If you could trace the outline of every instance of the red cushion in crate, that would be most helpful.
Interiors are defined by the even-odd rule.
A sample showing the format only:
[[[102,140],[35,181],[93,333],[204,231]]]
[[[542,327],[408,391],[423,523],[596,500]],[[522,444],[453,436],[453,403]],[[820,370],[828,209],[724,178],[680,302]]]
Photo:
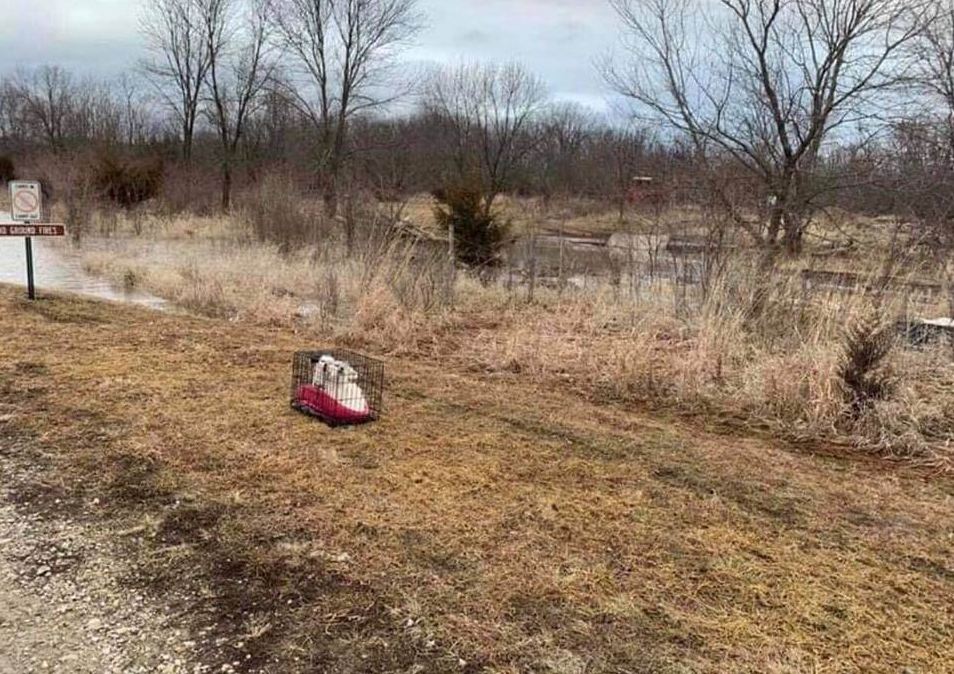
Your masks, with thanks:
[[[298,388],[296,402],[300,405],[319,415],[336,423],[349,424],[361,423],[370,419],[371,415],[369,410],[354,410],[342,404],[323,390],[313,385],[303,385]]]

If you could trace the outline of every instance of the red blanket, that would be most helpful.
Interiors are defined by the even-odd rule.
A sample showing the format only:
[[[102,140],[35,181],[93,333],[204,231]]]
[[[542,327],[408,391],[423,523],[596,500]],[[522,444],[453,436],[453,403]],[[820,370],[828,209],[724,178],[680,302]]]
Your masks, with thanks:
[[[347,424],[356,424],[368,421],[371,417],[370,411],[356,411],[345,406],[321,389],[313,385],[303,385],[298,388],[296,399],[298,405],[305,408],[313,413],[334,423]]]

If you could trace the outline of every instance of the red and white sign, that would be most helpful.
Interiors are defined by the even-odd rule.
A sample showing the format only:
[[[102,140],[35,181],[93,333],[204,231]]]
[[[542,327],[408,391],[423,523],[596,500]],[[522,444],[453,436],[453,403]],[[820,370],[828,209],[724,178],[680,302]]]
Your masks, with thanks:
[[[64,236],[66,233],[64,225],[56,224],[50,224],[32,225],[16,223],[0,223],[0,237],[11,236],[45,237],[58,236]]]
[[[41,220],[42,208],[42,193],[40,183],[35,181],[14,181],[10,183],[11,199],[11,215],[13,220],[19,222],[37,222]]]

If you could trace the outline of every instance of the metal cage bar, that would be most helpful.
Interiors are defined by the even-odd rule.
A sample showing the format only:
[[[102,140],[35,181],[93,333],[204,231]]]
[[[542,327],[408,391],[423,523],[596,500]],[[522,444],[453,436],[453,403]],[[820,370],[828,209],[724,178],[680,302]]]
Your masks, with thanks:
[[[290,398],[291,406],[298,411],[318,418],[331,426],[355,425],[379,419],[382,411],[384,380],[384,363],[376,359],[344,349],[320,349],[312,351],[301,351],[294,354]]]

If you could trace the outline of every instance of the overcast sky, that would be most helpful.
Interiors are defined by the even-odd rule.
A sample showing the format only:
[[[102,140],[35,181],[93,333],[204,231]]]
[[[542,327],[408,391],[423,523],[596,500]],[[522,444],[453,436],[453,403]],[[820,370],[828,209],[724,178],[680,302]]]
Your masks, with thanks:
[[[418,0],[429,24],[407,57],[416,61],[456,63],[462,59],[518,60],[547,81],[555,97],[576,100],[602,109],[604,102],[603,88],[592,62],[616,43],[617,26],[607,0]],[[0,20],[0,71],[7,72],[19,66],[57,64],[82,74],[115,75],[134,65],[142,53],[137,27],[142,0],[2,0],[3,10]]]

